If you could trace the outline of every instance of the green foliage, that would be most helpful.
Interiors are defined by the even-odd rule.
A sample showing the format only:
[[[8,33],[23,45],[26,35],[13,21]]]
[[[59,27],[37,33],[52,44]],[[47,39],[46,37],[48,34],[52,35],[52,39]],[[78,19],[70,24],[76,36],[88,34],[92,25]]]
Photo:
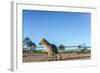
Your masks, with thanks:
[[[42,51],[40,50],[35,50],[31,53],[42,53]]]
[[[87,49],[83,49],[82,48],[81,53],[91,53],[91,50]]]
[[[89,49],[84,49],[77,51],[77,50],[65,51],[61,53],[67,53],[65,54],[70,53],[76,53],[80,54],[80,53],[84,54],[91,53],[91,50]]]
[[[65,50],[65,46],[62,44],[61,45],[60,44],[58,48],[60,49],[58,50]]]
[[[42,53],[46,53],[48,52],[44,52],[40,50],[35,50],[30,53],[36,53],[41,54]]]
[[[23,52],[31,51],[36,50],[37,46],[37,45],[33,42],[32,41],[29,37],[25,37],[27,38],[24,38],[23,43]]]

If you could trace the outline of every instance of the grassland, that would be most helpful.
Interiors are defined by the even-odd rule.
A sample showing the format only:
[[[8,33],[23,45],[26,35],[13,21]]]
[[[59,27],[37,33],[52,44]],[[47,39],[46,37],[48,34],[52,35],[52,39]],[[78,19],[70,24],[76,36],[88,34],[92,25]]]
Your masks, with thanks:
[[[48,61],[49,58],[47,53],[46,52],[36,51],[34,52],[24,52],[23,55],[23,60],[24,64],[26,62],[41,62]],[[61,52],[59,53],[62,57],[61,61],[67,60],[65,61],[70,60],[86,60],[91,58],[91,52],[90,51],[84,52],[80,52],[73,51],[69,52]]]

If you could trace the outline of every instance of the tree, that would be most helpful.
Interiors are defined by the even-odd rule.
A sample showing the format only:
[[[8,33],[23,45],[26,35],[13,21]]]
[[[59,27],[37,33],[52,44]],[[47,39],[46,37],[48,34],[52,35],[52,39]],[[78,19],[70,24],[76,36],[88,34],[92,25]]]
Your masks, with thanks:
[[[81,50],[82,46],[80,45],[79,44],[78,49]]]
[[[82,45],[83,49],[87,49],[86,44],[84,42]]]
[[[84,48],[80,51],[83,53],[87,52],[88,50],[85,44],[83,42],[82,47]]]
[[[59,44],[59,48],[58,46],[59,50],[65,50],[65,46],[61,44],[60,46]]]
[[[89,51],[86,46],[84,42],[83,44],[78,46],[78,47],[80,51],[80,53],[85,53]]]
[[[24,38],[23,43],[23,51],[32,51],[36,49],[36,44],[32,42],[30,38],[29,37],[25,37],[27,38]]]
[[[36,44],[32,42],[29,42],[29,46],[31,51],[35,50],[36,48]]]

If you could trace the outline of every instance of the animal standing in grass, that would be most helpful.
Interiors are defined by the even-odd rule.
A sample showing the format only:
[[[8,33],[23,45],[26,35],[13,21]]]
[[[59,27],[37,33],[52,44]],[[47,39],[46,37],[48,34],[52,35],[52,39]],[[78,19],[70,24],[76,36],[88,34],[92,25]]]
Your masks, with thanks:
[[[54,60],[60,60],[61,58],[61,57],[58,51],[56,46],[53,44],[50,43],[45,39],[43,37],[39,44],[39,45],[43,45],[47,48],[48,58],[49,56],[49,61]]]

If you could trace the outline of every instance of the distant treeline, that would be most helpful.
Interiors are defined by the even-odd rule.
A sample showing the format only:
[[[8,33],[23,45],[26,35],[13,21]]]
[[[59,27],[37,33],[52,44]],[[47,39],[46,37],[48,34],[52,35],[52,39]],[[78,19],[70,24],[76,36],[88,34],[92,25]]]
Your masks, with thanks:
[[[74,46],[66,46],[62,44],[61,43],[58,47],[58,51],[61,52],[66,52],[64,53],[73,52],[90,52],[90,49],[87,48],[92,48],[90,46],[86,46],[84,42],[82,45]],[[24,38],[23,43],[23,52],[29,52],[38,53],[45,52],[45,50],[39,50],[36,48],[40,48],[40,49],[45,47],[41,46],[37,46],[29,37],[25,37],[27,38]],[[68,49],[67,51],[66,48],[73,48],[73,50]],[[75,49],[74,50],[74,48],[75,48]]]

